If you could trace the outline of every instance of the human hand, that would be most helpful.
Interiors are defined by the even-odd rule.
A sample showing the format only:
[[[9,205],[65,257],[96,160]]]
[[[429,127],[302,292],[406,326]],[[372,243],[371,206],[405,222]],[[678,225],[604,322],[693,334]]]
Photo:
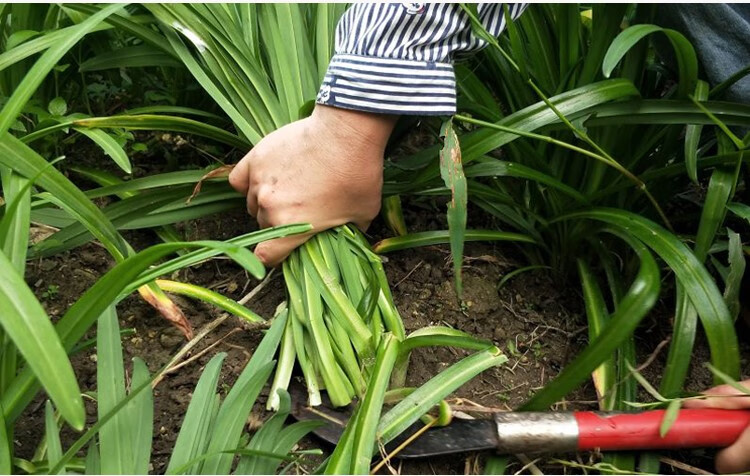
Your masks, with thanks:
[[[229,183],[239,192],[246,195],[248,212],[255,217],[262,228],[295,223],[311,223],[314,229],[309,233],[259,243],[254,252],[266,266],[275,266],[315,233],[343,224],[352,223],[364,231],[379,211],[381,203],[383,156],[386,144],[397,117],[318,105],[311,116],[284,126],[265,137],[238,163],[229,176]]]
[[[746,394],[729,385],[721,385],[702,392],[706,395],[712,396],[712,398],[697,400],[688,400],[683,403],[685,408],[716,408],[737,410],[742,409],[750,409],[750,396],[741,396]],[[722,473],[737,473],[750,471],[750,427],[748,427],[732,445],[718,452],[715,461],[717,472]],[[740,383],[750,389],[750,379]]]

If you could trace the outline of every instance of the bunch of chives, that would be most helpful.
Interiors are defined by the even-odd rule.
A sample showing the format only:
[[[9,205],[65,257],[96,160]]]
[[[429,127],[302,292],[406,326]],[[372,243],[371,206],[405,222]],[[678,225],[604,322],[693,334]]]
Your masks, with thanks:
[[[384,334],[390,332],[400,340],[404,339],[404,327],[391,295],[380,257],[371,251],[369,245],[359,231],[350,226],[342,226],[316,235],[292,253],[282,265],[288,296],[287,305],[289,316],[281,345],[277,368],[268,403],[269,408],[276,409],[279,403],[277,389],[287,389],[294,365],[298,361],[308,389],[309,405],[313,406],[321,404],[320,390],[325,389],[333,406],[344,406],[364,394],[374,363],[376,350]],[[394,373],[396,380],[404,376],[404,367]],[[393,382],[400,385],[404,382]]]

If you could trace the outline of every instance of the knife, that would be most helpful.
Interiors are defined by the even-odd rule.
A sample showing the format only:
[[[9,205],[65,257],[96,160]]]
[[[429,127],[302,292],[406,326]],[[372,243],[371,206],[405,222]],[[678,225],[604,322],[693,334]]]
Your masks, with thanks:
[[[653,410],[641,412],[497,412],[489,419],[454,419],[448,426],[428,429],[397,454],[399,458],[419,458],[471,451],[493,450],[502,454],[531,454],[560,453],[598,449],[603,451],[667,449],[707,447],[725,447],[731,445],[750,424],[750,410],[696,409],[679,410],[677,417],[663,438],[659,433],[666,410]],[[306,407],[294,394],[292,414],[298,420],[321,420],[326,424],[312,432],[327,442],[336,444],[352,411],[346,407],[334,410],[325,404],[314,408]],[[385,447],[391,451],[424,427],[419,423],[415,423]]]

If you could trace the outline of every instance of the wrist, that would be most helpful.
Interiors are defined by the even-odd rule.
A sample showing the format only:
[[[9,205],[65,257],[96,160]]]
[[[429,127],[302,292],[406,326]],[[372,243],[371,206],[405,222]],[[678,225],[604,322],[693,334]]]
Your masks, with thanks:
[[[342,140],[348,141],[350,145],[358,145],[362,147],[372,147],[382,153],[395,126],[398,116],[386,114],[381,114],[322,105],[317,103],[311,116],[315,121],[319,121],[323,126],[325,130],[337,136]]]

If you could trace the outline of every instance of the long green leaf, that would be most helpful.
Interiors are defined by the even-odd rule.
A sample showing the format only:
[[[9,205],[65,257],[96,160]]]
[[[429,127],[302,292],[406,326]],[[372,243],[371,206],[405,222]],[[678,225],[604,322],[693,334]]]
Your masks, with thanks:
[[[449,243],[451,233],[447,230],[442,230],[438,231],[433,231],[412,233],[402,236],[384,239],[372,246],[373,251],[377,253],[385,253],[418,247],[429,246]],[[464,241],[470,242],[475,241],[514,241],[528,243],[535,243],[534,239],[522,234],[517,233],[487,230],[466,230],[464,237]]]
[[[138,45],[136,46],[129,46],[111,51],[107,51],[85,61],[79,67],[79,72],[88,72],[129,67],[181,67],[182,63],[176,60],[173,56],[161,51],[155,51],[153,47],[149,45]]]
[[[166,470],[166,474],[175,474],[176,469],[183,466],[188,462],[203,454],[208,442],[208,438],[212,417],[212,409],[216,394],[216,388],[220,374],[222,363],[227,354],[219,353],[212,358],[203,371],[198,381],[183,421]],[[189,471],[192,475],[197,473],[198,466],[192,466]]]
[[[274,366],[273,358],[279,345],[287,318],[285,313],[278,316],[228,394],[217,416],[206,452],[225,451],[237,447],[243,427],[256,399],[271,373]],[[228,474],[233,459],[231,455],[222,454],[209,458],[202,463],[201,474]]]
[[[0,267],[3,271],[0,277],[0,307],[3,311],[0,315],[0,323],[26,361],[29,369],[38,379],[63,416],[73,428],[81,429],[85,421],[85,414],[78,384],[72,367],[61,342],[44,310],[22,278],[2,251],[0,251]],[[3,402],[4,411],[9,411],[7,403]]]
[[[81,133],[89,138],[102,148],[106,155],[110,156],[115,163],[127,174],[132,174],[132,169],[129,158],[123,148],[119,145],[115,139],[105,132],[97,129],[75,128],[76,131]]]
[[[123,8],[124,4],[114,4],[103,9],[77,25],[50,47],[28,71],[20,85],[13,93],[0,111],[0,137],[4,136],[19,114],[24,106],[51,70],[67,51],[108,16]]]
[[[382,339],[377,353],[375,366],[371,377],[367,385],[367,392],[360,403],[361,407],[358,413],[352,447],[351,474],[369,474],[371,458],[376,449],[376,438],[380,416],[384,403],[384,398],[399,351],[399,341],[391,334],[385,334]]]
[[[384,415],[378,426],[378,435],[383,444],[390,442],[441,400],[472,378],[488,368],[500,365],[507,361],[507,357],[501,353],[499,349],[494,347],[476,353],[449,367],[431,379],[412,393]]]
[[[685,161],[688,175],[694,183],[698,184],[697,173],[698,149],[702,129],[702,125],[691,124],[687,126],[685,136],[685,148],[684,146]],[[706,101],[708,98],[708,90],[709,86],[707,82],[699,80],[696,85],[694,96],[699,101]]]
[[[97,333],[97,411],[100,419],[114,408],[126,395],[122,348],[119,331],[118,319],[114,306],[110,306],[99,318]],[[133,436],[130,432],[129,412],[121,411],[102,427],[99,433],[99,443],[101,462],[101,469],[103,474],[134,474]]]
[[[132,466],[134,474],[148,474],[150,461],[153,436],[154,404],[153,393],[150,389],[146,389],[131,400],[126,408],[127,417],[129,422],[133,457]],[[134,358],[132,378],[130,389],[134,389],[152,380],[145,362],[139,358]]]
[[[695,89],[698,73],[698,62],[693,45],[678,31],[664,28],[654,25],[643,24],[628,27],[618,35],[610,46],[602,64],[602,70],[605,77],[609,77],[612,71],[626,53],[641,39],[653,33],[660,32],[667,36],[674,49],[679,71],[680,82],[678,90],[680,96],[685,97]]]
[[[126,259],[114,267],[101,278],[79,299],[68,310],[51,332],[54,337],[55,329],[63,348],[68,350],[72,349],[96,320],[112,303],[116,302],[128,285],[154,262],[179,249],[186,248],[202,248],[209,247],[221,250],[240,262],[244,267],[250,266],[254,269],[264,271],[263,267],[251,251],[241,247],[221,242],[203,241],[181,242],[156,245]],[[5,413],[6,421],[14,421],[33,398],[38,389],[34,372],[26,368],[18,376],[7,390],[2,394],[0,403]],[[40,355],[37,347],[42,346],[46,349],[54,349],[55,337],[40,338],[40,332],[44,332],[44,325],[40,324],[31,329],[24,328],[24,332],[27,337],[34,336],[34,356]],[[80,428],[83,423],[82,403],[81,408],[69,410],[80,424],[74,427]],[[57,363],[55,378],[64,377],[68,372],[59,373],[59,364],[68,358],[59,357],[53,360]],[[31,369],[42,361],[29,356]],[[73,397],[65,397],[60,403],[75,402]],[[80,401],[80,392],[75,386],[75,397]],[[8,280],[0,280],[1,285]],[[72,379],[72,367],[69,371]]]
[[[11,439],[9,437],[5,420],[4,415],[0,415],[0,472],[3,474],[11,474],[12,466],[12,450],[13,448]]]
[[[47,447],[47,459],[48,467],[53,467],[62,457],[62,448],[58,425],[54,416],[54,409],[49,399],[45,404],[45,431]]]
[[[449,229],[451,253],[452,257],[456,292],[460,300],[463,291],[462,270],[464,243],[464,237],[466,229],[468,196],[466,180],[463,170],[461,158],[461,150],[458,142],[458,138],[453,129],[452,121],[448,120],[441,126],[441,136],[444,142],[440,155],[440,164],[441,176],[446,186],[451,192],[451,200],[448,205],[447,218]]]
[[[537,393],[520,408],[526,411],[545,410],[588,378],[599,365],[611,356],[624,340],[630,336],[641,320],[651,309],[659,297],[660,285],[660,276],[659,269],[651,253],[641,244],[635,240],[629,240],[641,260],[639,271],[628,292],[619,303],[607,326],[607,331],[599,334],[572,362],[568,364],[556,378]]]
[[[588,265],[582,260],[578,260],[578,267],[580,275],[589,330],[589,342],[592,342],[604,332],[612,332],[611,328],[607,328],[609,317],[606,305],[599,286]],[[592,373],[592,377],[599,401],[600,410],[613,410],[616,399],[616,361],[613,354],[605,358],[599,366]]]
[[[48,162],[27,146],[10,135],[6,134],[0,138],[0,163],[29,179],[36,177],[35,182],[38,186],[48,191],[75,211],[77,219],[81,221],[107,249],[116,259],[120,259],[128,254],[128,245],[112,224],[94,204],[66,177],[54,168],[50,167]]]
[[[608,223],[639,239],[657,253],[671,268],[697,310],[708,339],[713,365],[728,374],[739,376],[739,358],[737,337],[734,330],[734,324],[726,304],[713,279],[703,265],[696,257],[679,239],[657,224],[638,215],[622,210],[606,208],[598,208],[569,214],[558,219],[565,220],[576,218],[588,218]]]

